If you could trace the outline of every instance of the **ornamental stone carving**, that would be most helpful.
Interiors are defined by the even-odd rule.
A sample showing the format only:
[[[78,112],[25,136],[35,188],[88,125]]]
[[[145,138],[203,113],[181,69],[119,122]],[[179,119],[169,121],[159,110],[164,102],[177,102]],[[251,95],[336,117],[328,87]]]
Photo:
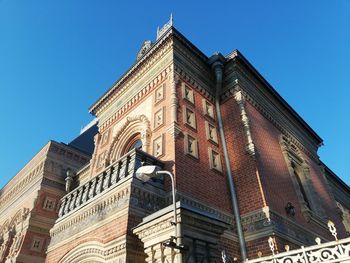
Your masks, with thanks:
[[[107,164],[113,163],[116,160],[121,157],[123,148],[129,139],[135,134],[140,133],[142,142],[142,151],[149,152],[150,141],[151,137],[151,127],[150,122],[145,115],[137,115],[139,116],[127,117],[127,118],[124,124],[117,132],[113,138],[113,141],[108,151],[107,156]]]

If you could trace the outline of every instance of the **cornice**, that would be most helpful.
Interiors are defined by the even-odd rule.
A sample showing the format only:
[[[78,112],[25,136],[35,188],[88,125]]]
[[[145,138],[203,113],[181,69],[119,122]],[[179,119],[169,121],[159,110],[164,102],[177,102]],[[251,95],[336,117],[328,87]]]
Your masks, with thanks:
[[[204,87],[203,84],[198,81],[197,78],[190,73],[186,69],[179,65],[174,63],[174,68],[176,73],[177,73],[181,80],[187,83],[193,88],[194,88],[201,93],[201,94],[212,102],[214,101],[214,99],[213,95],[208,92],[209,88],[210,87]]]
[[[110,104],[124,91],[131,85],[140,78],[142,74],[155,64],[158,60],[161,57],[171,49],[173,41],[174,40],[168,36],[172,36],[172,31],[169,31],[153,45],[144,56],[133,65],[101,98],[99,98],[95,104],[90,107],[89,112],[97,116]]]
[[[78,151],[70,147],[60,143],[53,141],[49,141],[26,165],[1,191],[0,204],[0,211],[3,212],[9,205],[14,203],[17,199],[21,197],[23,193],[32,187],[45,176],[45,168],[47,164],[48,157],[50,153],[54,153],[60,155],[65,160],[70,160],[73,162],[81,164],[88,160],[89,156]]]
[[[42,160],[42,161],[32,168],[30,172],[29,171],[27,175],[22,175],[22,180],[20,181],[15,185],[0,198],[0,214],[2,214],[4,210],[5,210],[11,206],[12,206],[15,201],[22,196],[23,193],[29,189],[34,190],[33,185],[39,181],[43,176],[43,169],[45,161],[46,160]]]
[[[277,235],[289,240],[297,244],[303,245],[312,243],[316,237],[320,237],[324,240],[327,240],[327,238],[306,228],[293,220],[281,215],[278,212],[271,210],[267,207],[245,214],[241,216],[242,220],[242,225],[246,241],[251,241],[265,237],[273,235]]]
[[[102,132],[112,125],[114,122],[118,120],[120,116],[124,114],[136,104],[144,98],[157,86],[166,79],[172,69],[172,65],[167,65],[160,73],[151,80],[141,89],[133,97],[126,101],[123,101],[123,105],[104,120],[100,122],[99,123],[99,128],[100,132]],[[122,94],[126,93],[127,90],[123,88],[116,96],[121,96]],[[110,105],[111,107],[111,104],[107,104]]]
[[[24,167],[14,176],[11,179],[1,190],[0,193],[0,207],[1,205],[1,200],[3,196],[14,188],[18,182],[20,182],[25,175],[29,174],[35,170],[37,166],[37,164],[42,162],[46,155],[52,142],[53,141],[50,141],[42,147],[34,156],[30,161],[26,163]]]
[[[109,104],[117,97],[119,93],[126,89],[134,82],[139,78],[141,74],[149,69],[156,61],[173,47],[174,37],[182,43],[186,48],[190,50],[193,55],[204,62],[204,63],[208,60],[207,56],[196,47],[178,31],[173,27],[171,26],[157,41],[135,64],[131,66],[121,78],[115,82],[115,84],[92,105],[89,110],[91,113],[97,116],[101,113],[106,106],[105,103]]]
[[[277,107],[273,106],[269,100],[260,95],[253,91],[249,87],[253,83],[249,80],[245,79],[242,74],[234,83],[231,87],[227,88],[222,96],[224,100],[225,99],[230,97],[234,97],[234,94],[238,91],[243,91],[242,94],[244,97],[245,101],[247,101],[275,126],[279,131],[289,139],[297,146],[307,155],[313,160],[317,163],[319,163],[319,158],[317,154],[317,146],[312,144],[298,131],[289,119],[286,119],[284,115],[280,111]],[[258,90],[258,87],[254,85],[254,89]]]
[[[257,87],[261,86],[254,81],[261,83],[264,90],[267,93],[284,107],[284,109],[288,111],[291,116],[297,120],[299,124],[303,127],[315,141],[317,146],[322,145],[323,141],[318,135],[303,119],[283,98],[269,83],[254,67],[238,50],[234,50],[227,58],[227,64],[233,63],[240,67],[244,67],[244,72],[249,73],[254,76],[254,80],[250,79],[253,82],[255,82],[255,86]]]

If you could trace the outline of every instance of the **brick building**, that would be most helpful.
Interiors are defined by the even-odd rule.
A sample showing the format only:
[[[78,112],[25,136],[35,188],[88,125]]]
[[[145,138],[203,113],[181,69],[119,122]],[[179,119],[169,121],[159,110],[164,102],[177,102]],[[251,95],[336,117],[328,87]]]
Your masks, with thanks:
[[[340,237],[350,230],[350,189],[318,158],[317,151],[323,141],[237,50],[225,57],[218,52],[209,58],[173,27],[171,21],[158,31],[156,42],[145,41],[137,55],[137,61],[114,85],[91,106],[90,111],[97,119],[98,132],[90,132],[67,145],[50,142],[1,191],[0,222],[2,236],[0,253],[2,262],[56,262],[65,263],[90,262],[222,262],[221,251],[238,260],[269,254],[267,238],[273,235],[276,249],[281,251],[287,243],[291,247],[313,244],[316,235],[328,241],[327,220],[331,219],[338,227]],[[135,177],[135,170],[144,165],[156,165],[174,174],[176,189],[176,226],[172,221],[173,211],[172,206],[171,183],[168,177],[161,176],[145,183]],[[94,135],[94,148],[90,155],[88,149]]]

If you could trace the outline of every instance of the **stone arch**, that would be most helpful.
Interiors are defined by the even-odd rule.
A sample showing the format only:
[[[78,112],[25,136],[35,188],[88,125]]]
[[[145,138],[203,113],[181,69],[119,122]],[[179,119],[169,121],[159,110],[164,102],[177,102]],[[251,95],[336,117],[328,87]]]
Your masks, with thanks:
[[[103,246],[100,242],[94,241],[86,243],[85,243],[76,247],[67,253],[59,262],[60,263],[101,263],[105,262],[104,253],[104,248]]]
[[[27,217],[29,213],[29,209],[27,208],[23,208],[19,210],[18,210],[14,216],[12,218],[9,224],[10,227],[15,227],[19,224],[23,222]]]
[[[113,138],[113,140],[107,154],[107,164],[112,163],[120,157],[121,157],[123,149],[125,144],[127,144],[128,140],[134,136],[135,134],[140,133],[142,142],[142,150],[146,152],[150,152],[149,151],[151,132],[150,122],[145,115],[139,115],[132,117],[128,117],[123,125],[119,129]]]

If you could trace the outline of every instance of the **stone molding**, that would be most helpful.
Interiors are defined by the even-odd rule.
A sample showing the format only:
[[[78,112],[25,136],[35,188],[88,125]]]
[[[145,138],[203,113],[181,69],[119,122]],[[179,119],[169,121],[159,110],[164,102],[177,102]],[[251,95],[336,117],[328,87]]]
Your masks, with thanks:
[[[83,163],[88,161],[89,156],[79,152],[69,147],[53,141],[49,141],[25,166],[2,190],[0,201],[0,213],[2,213],[10,204],[16,200],[30,187],[40,178],[45,176],[45,173],[48,169],[48,167],[52,162],[48,156],[53,153],[61,155],[64,160],[70,160],[76,163]],[[57,162],[53,162],[57,165],[61,165]]]
[[[165,247],[162,243],[175,234],[175,226],[171,224],[173,213],[172,206],[169,206],[149,216],[144,218],[142,222],[134,229],[134,232],[144,244],[144,249],[148,257],[145,262],[178,262],[180,257],[186,262],[217,262],[218,256],[217,244],[218,244],[221,236],[227,228],[228,224],[212,217],[208,217],[205,213],[198,213],[198,209],[193,210],[189,205],[183,205],[181,201],[176,203],[177,209],[177,216],[178,220],[177,229],[177,243],[183,245],[187,248],[181,251],[177,249]]]
[[[158,210],[164,206],[163,193],[160,189],[156,189],[149,185],[146,187],[139,186],[137,181],[135,181],[132,177],[118,186],[112,191],[107,191],[104,195],[100,196],[93,202],[75,211],[75,213],[68,215],[60,220],[56,221],[55,225],[50,232],[51,239],[50,247],[53,247],[62,242],[68,241],[64,237],[70,237],[74,231],[80,235],[84,233],[81,231],[90,231],[104,224],[108,221],[114,219],[122,214],[126,214],[133,207],[137,208],[140,213],[151,213]],[[103,215],[103,220],[100,219],[99,215]],[[128,211],[124,209],[128,207]]]
[[[7,220],[0,228],[0,239],[1,237],[0,246],[0,260],[7,263],[14,262],[21,248],[24,238],[26,229],[28,228],[29,223],[30,213],[28,208],[22,208],[16,212],[16,213],[12,218]],[[7,252],[6,260],[4,257]]]
[[[169,33],[164,37],[163,37],[152,46],[152,52],[148,52],[132,67],[122,76],[120,80],[119,80],[90,108],[90,112],[97,116],[99,116],[102,112],[104,110],[110,106],[118,96],[119,96],[140,79],[145,72],[148,72],[151,67],[158,62],[160,58],[164,56],[171,48],[173,43],[173,39],[168,37],[171,34]]]
[[[272,235],[277,235],[294,243],[299,245],[312,244],[316,237],[320,237],[324,240],[327,240],[327,238],[320,236],[320,234],[314,232],[306,228],[293,220],[281,215],[280,214],[265,207],[265,208],[260,209],[241,216],[241,220],[245,238],[246,241],[250,241],[258,239]]]
[[[240,114],[244,129],[247,141],[246,144],[246,150],[249,155],[254,156],[255,156],[256,152],[255,146],[252,137],[252,135],[249,122],[250,122],[249,118],[246,112],[245,105],[244,97],[241,90],[237,90],[234,95],[233,95],[236,101],[239,106],[240,110]]]
[[[224,222],[231,225],[234,225],[234,218],[233,214],[212,207],[205,204],[186,195],[180,192],[177,192],[178,200],[184,205],[191,207],[191,209],[195,211],[195,210],[202,213],[206,213],[209,216],[215,218]]]
[[[0,213],[1,213],[12,203],[18,199],[22,194],[27,189],[35,182],[36,182],[39,177],[43,177],[43,169],[45,161],[46,160],[43,160],[40,162],[30,170],[27,175],[21,175],[22,179],[23,180],[20,180],[13,186],[11,190],[5,192],[0,199]]]
[[[165,68],[142,88],[132,97],[125,101],[123,101],[123,105],[117,109],[113,110],[114,112],[104,120],[99,123],[99,129],[101,133],[112,125],[118,118],[124,114],[132,107],[142,99],[148,95],[151,91],[166,79],[168,75],[172,68],[172,65],[165,65]],[[118,97],[121,97],[122,95],[127,93],[126,87],[123,87],[114,97],[113,102],[109,103],[108,107],[111,107]]]
[[[174,64],[174,68],[177,73],[179,76],[181,82],[181,80],[187,83],[193,88],[194,88],[202,94],[202,95],[213,103],[214,102],[214,98],[213,95],[208,92],[209,88],[210,87],[205,87],[198,81],[196,77],[195,77],[185,69],[181,66],[175,63]]]
[[[118,256],[124,255],[124,258],[126,253],[126,242],[119,242],[116,244],[112,244],[116,242],[112,242],[111,244],[103,244],[97,241],[93,241],[85,243],[78,246],[66,254],[63,258],[59,260],[59,263],[77,263],[84,262],[87,260],[97,260],[93,262],[111,262],[110,260],[114,260],[112,262],[116,262]],[[118,262],[125,262],[125,258],[122,261],[118,260]]]
[[[131,137],[133,135],[138,132],[141,134],[142,145],[142,150],[149,153],[149,149],[151,136],[151,127],[150,122],[145,115],[137,115],[139,116],[127,117],[125,122],[119,129],[113,138],[109,149],[107,155],[106,159],[107,165],[113,162],[121,157],[122,153],[123,147]]]
[[[110,89],[90,107],[90,112],[98,116],[108,105],[112,103],[117,94],[121,92],[126,89],[134,83],[139,79],[143,72],[147,72],[151,66],[158,62],[160,57],[164,56],[174,45],[175,39],[179,41],[186,49],[186,50],[190,50],[193,55],[201,61],[206,62],[208,58],[197,48],[180,33],[173,27],[170,27],[157,41],[149,50],[145,55],[141,57],[139,61],[130,68],[127,71]]]
[[[111,191],[106,192],[103,196],[99,196],[98,202],[91,202],[85,206],[77,210],[76,210],[74,214],[69,214],[56,222],[55,226],[50,230],[50,235],[52,238],[60,234],[61,232],[66,231],[82,222],[86,220],[90,217],[100,213],[105,210],[111,209],[116,207],[120,210],[127,205],[130,197],[130,185],[122,187],[124,185],[120,185],[119,189],[114,193],[109,192]]]
[[[296,145],[293,144],[288,138],[284,136],[280,136],[280,143],[283,155],[288,168],[289,173],[297,196],[301,207],[301,211],[303,215],[308,222],[312,222],[325,229],[327,229],[326,222],[326,217],[325,212],[321,204],[320,198],[313,186],[311,178],[309,165]],[[301,180],[303,189],[305,190],[306,196],[309,201],[310,209],[304,199],[304,198],[295,175],[295,172],[298,172]]]
[[[244,98],[247,101],[253,106],[277,128],[282,134],[286,136],[306,154],[311,158],[318,163],[319,159],[317,152],[318,145],[313,144],[301,130],[295,127],[301,126],[297,124],[293,124],[294,121],[289,118],[287,114],[283,114],[259,89],[260,85],[253,81],[247,74],[240,70],[238,66],[234,66],[232,71],[234,76],[225,82],[231,87],[227,87],[222,95],[223,99],[228,98],[233,96],[237,91],[242,90]]]

